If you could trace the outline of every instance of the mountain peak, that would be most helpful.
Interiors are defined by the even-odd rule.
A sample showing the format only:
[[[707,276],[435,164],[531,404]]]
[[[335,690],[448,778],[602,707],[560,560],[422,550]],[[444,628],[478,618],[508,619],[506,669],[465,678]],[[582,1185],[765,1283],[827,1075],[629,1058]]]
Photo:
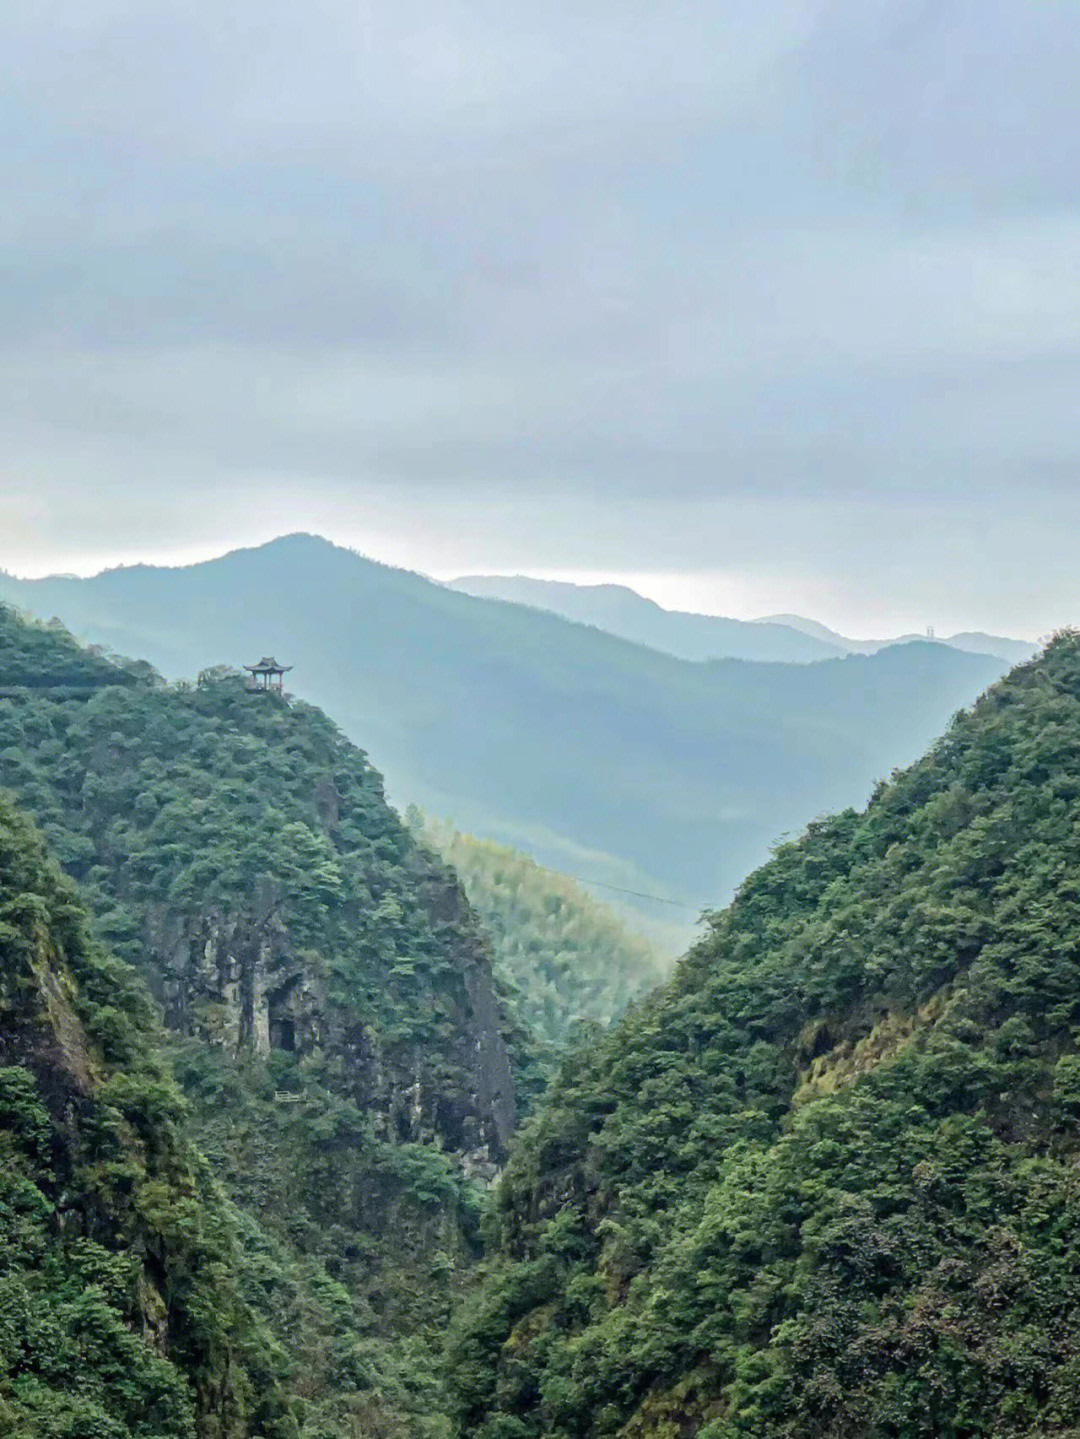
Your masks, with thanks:
[[[34,614],[59,614],[78,635],[126,655],[144,655],[161,673],[175,679],[273,654],[292,667],[290,689],[327,712],[378,761],[393,796],[532,853],[543,863],[615,886],[686,903],[692,912],[725,896],[777,836],[817,811],[861,799],[879,775],[912,758],[955,710],[1002,671],[1002,662],[937,647],[896,654],[875,668],[804,661],[845,654],[789,630],[695,616],[675,616],[619,590],[613,610],[625,601],[657,623],[685,622],[701,657],[692,661],[667,653],[664,634],[627,639],[604,627],[517,604],[493,603],[355,555],[316,536],[300,534],[189,567],[121,570],[91,580],[0,583],[0,591]],[[732,650],[714,641],[736,636],[743,659],[707,665],[701,658]]]

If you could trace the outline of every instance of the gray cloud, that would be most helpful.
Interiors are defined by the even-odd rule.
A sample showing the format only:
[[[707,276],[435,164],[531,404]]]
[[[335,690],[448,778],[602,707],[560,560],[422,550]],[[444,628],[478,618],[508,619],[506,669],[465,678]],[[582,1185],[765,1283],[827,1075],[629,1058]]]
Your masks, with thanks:
[[[178,554],[321,522],[341,538],[429,568],[571,567],[787,575],[777,609],[825,594],[843,620],[874,585],[883,613],[933,599],[964,621],[1029,627],[1069,619],[1076,590],[1065,559],[1080,457],[1080,150],[1080,29],[1073,0],[1019,7],[1007,0],[682,0],[675,4],[376,3],[176,0],[16,0],[0,17],[0,434],[0,563],[23,570],[145,553]],[[990,556],[1016,580],[980,586]],[[920,561],[936,556],[947,574],[939,585]]]

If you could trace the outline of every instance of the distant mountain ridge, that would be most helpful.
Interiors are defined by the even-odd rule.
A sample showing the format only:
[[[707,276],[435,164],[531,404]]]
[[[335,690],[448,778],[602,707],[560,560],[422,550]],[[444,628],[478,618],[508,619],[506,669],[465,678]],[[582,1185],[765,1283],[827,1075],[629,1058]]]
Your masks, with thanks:
[[[784,622],[747,621],[668,610],[630,588],[617,585],[589,586],[517,576],[470,576],[452,580],[449,587],[474,596],[513,603],[547,611],[693,662],[724,658],[763,662],[806,663],[839,657],[848,652],[838,636],[829,641]]]
[[[496,599],[543,609],[694,662],[729,657],[766,662],[808,663],[849,654],[871,654],[892,645],[928,639],[926,635],[908,634],[881,640],[853,640],[818,622],[790,613],[745,620],[666,609],[629,587],[609,584],[585,585],[520,576],[474,575],[451,580],[450,587],[475,596]],[[989,654],[1013,664],[1031,659],[1039,648],[1036,644],[975,631],[938,638],[938,642],[963,652]]]
[[[839,644],[848,653],[872,654],[887,646],[930,639],[967,653],[991,654],[1011,663],[1023,663],[1037,654],[1040,646],[1032,642],[976,631],[963,631],[947,636],[905,633],[890,639],[876,640],[859,640],[844,636],[820,623],[797,615],[773,615],[749,622],[756,625],[785,625],[830,644]]]
[[[701,907],[723,898],[782,835],[823,810],[863,800],[876,780],[917,755],[954,712],[1004,672],[1004,662],[922,642],[813,664],[693,663],[534,608],[472,597],[411,573],[384,566],[311,535],[296,535],[200,564],[175,568],[134,566],[83,579],[19,580],[0,574],[0,596],[42,617],[57,615],[86,640],[145,657],[170,677],[190,677],[216,663],[244,664],[269,651],[293,666],[289,683],[371,751],[397,803],[414,803],[480,835],[515,847],[568,874],[682,901],[688,927]],[[652,914],[669,921],[676,912],[663,905]]]

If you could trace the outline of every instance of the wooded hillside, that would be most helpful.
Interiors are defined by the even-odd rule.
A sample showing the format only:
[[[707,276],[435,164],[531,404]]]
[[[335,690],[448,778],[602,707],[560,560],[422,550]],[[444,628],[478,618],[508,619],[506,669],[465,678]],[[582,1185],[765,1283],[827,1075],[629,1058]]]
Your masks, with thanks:
[[[356,1432],[420,1435],[441,1433],[434,1363],[453,1297],[476,1255],[483,1182],[501,1163],[514,1121],[515,1095],[506,1045],[530,1046],[495,992],[487,943],[450,869],[416,841],[385,802],[380,775],[317,709],[248,691],[239,675],[213,671],[194,685],[167,686],[144,665],[111,664],[80,649],[56,626],[32,625],[0,607],[0,671],[92,678],[90,686],[31,686],[0,700],[0,783],[34,816],[65,869],[83,888],[95,940],[132,965],[156,998],[169,1029],[156,1042],[159,1063],[177,1076],[187,1101],[187,1125],[231,1205],[243,1287],[282,1350],[297,1422],[305,1436]]]
[[[241,1251],[233,1209],[218,1188],[204,1159],[186,1138],[184,1103],[156,1055],[157,1036],[146,994],[130,969],[97,947],[72,887],[47,858],[38,832],[4,800],[0,801],[0,1432],[23,1439],[152,1439],[222,1439],[258,1433],[273,1439],[296,1439],[299,1430],[287,1396],[296,1371],[249,1290],[253,1275]]]
[[[651,944],[628,928],[615,913],[569,877],[536,864],[529,856],[411,812],[410,822],[455,870],[469,899],[492,940],[496,971],[512,988],[517,1010],[539,1035],[555,1046],[566,1042],[576,1024],[583,1022],[607,1023],[632,1000],[659,983],[671,967]]]
[[[1069,1434],[1080,1428],[1080,1188],[1080,637],[1065,634],[961,717],[920,763],[879,788],[868,808],[818,822],[751,876],[662,992],[630,1012],[610,1034],[568,1060],[541,1113],[520,1139],[499,1193],[499,1262],[458,1331],[451,1362],[460,1434],[489,1439],[698,1434],[703,1439],[769,1436],[977,1436]]]

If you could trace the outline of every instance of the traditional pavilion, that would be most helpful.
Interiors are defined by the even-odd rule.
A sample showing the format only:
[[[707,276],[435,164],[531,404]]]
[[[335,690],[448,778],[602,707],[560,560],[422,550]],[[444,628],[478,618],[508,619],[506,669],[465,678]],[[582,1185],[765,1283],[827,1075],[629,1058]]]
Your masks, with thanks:
[[[246,665],[242,667],[252,675],[251,688],[262,691],[276,690],[280,694],[283,689],[283,677],[293,666],[279,664],[275,658],[263,656],[256,665]]]

